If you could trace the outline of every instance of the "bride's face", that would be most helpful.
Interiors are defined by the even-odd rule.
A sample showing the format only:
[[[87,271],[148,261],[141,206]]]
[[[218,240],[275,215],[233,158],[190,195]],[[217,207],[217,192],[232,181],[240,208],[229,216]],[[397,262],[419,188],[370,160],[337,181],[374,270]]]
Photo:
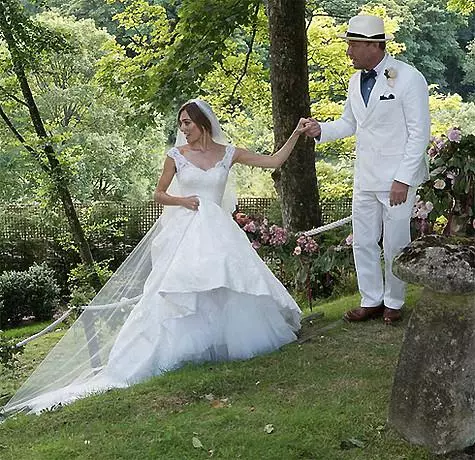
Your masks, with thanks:
[[[183,133],[188,143],[192,143],[197,141],[202,137],[202,132],[197,124],[193,121],[185,110],[180,114],[179,121],[179,128]]]

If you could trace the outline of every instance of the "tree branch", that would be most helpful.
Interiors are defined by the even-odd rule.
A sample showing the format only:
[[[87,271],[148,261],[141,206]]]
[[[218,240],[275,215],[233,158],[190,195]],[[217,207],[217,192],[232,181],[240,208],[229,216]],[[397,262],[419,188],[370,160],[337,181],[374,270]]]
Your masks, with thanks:
[[[16,96],[8,92],[4,87],[0,86],[0,90],[8,97],[12,99],[16,102],[27,107],[28,107],[27,103]]]
[[[255,38],[257,33],[258,13],[259,13],[260,3],[257,3],[254,14],[254,22],[252,30],[251,38],[248,44],[248,51],[247,51],[243,69],[240,76],[236,82],[234,86],[231,94],[229,97],[229,103],[232,104],[236,92],[244,77],[246,76],[249,64],[250,59],[253,49]]]
[[[39,163],[44,172],[50,173],[50,169],[42,160],[41,156],[34,148],[29,145],[20,133],[15,127],[12,122],[4,111],[0,104],[0,116],[4,121],[7,126],[14,135],[23,146]]]

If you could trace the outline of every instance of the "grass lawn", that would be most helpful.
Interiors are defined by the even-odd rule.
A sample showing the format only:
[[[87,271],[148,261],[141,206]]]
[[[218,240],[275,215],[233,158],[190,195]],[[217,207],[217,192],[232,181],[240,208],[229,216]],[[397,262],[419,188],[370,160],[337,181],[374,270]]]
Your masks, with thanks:
[[[339,320],[345,310],[357,304],[357,296],[343,298],[313,309],[324,312],[325,317],[305,326],[302,336],[310,340],[285,346],[281,351],[247,361],[204,365],[189,365],[182,369],[153,379],[125,390],[116,390],[84,399],[54,412],[47,412],[40,416],[16,416],[0,425],[0,460],[79,459],[203,459],[208,458],[265,460],[318,459],[421,460],[434,458],[425,449],[409,445],[386,425],[387,410],[393,375],[409,312],[420,294],[419,289],[411,288],[404,320],[399,326],[385,326],[380,319],[362,324],[346,324]],[[62,333],[55,332],[28,345],[22,358],[22,367],[16,377],[5,375],[0,376],[0,394],[10,395]]]

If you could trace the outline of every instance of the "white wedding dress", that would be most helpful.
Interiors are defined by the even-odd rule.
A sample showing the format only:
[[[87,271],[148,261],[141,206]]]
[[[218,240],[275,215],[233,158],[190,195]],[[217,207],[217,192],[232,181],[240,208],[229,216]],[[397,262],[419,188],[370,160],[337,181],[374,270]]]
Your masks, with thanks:
[[[149,267],[144,271],[129,272],[120,269],[52,351],[37,370],[4,408],[5,415],[19,410],[37,413],[44,409],[67,403],[86,395],[111,388],[124,387],[178,367],[188,361],[196,362],[244,359],[275,350],[296,339],[295,333],[300,327],[300,309],[286,290],[270,271],[251,246],[245,234],[221,206],[223,196],[235,148],[228,144],[224,158],[209,170],[203,170],[189,162],[175,147],[167,153],[175,161],[177,182],[181,196],[199,195],[200,207],[196,212],[182,207],[173,207],[162,216],[137,250],[129,258],[141,267]],[[101,305],[101,295],[114,291],[114,304]],[[129,259],[123,266],[133,265]]]

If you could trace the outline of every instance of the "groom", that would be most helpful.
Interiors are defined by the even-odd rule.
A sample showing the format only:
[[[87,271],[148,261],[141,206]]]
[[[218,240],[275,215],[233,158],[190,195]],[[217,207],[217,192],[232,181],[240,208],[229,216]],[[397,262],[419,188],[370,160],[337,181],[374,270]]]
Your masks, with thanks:
[[[361,301],[360,306],[345,313],[344,318],[351,322],[362,321],[381,316],[388,325],[400,319],[405,295],[405,284],[392,274],[392,260],[410,241],[410,221],[417,186],[429,178],[425,153],[429,141],[430,123],[427,83],[421,73],[411,66],[385,54],[386,42],[393,38],[392,34],[385,33],[383,20],[377,16],[360,15],[350,19],[347,32],[339,37],[347,41],[347,54],[357,70],[350,79],[347,98],[342,116],[338,120],[322,123],[312,120],[312,128],[305,134],[315,138],[316,144],[356,135],[356,153],[352,215],[353,233],[353,249]],[[384,263],[384,280],[381,265],[381,251],[379,243],[383,236]]]

